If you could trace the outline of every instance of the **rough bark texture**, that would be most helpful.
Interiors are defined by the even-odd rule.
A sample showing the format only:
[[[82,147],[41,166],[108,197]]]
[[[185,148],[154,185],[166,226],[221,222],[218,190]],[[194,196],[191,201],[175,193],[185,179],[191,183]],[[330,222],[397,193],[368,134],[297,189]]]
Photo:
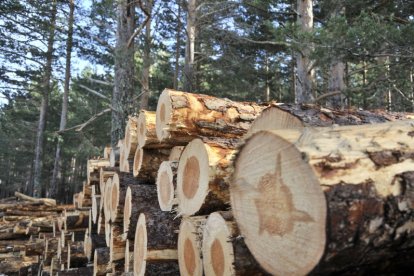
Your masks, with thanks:
[[[107,274],[108,273],[112,272],[112,269],[110,265],[110,251],[109,247],[101,247],[103,248],[98,248],[95,250],[94,257],[94,271],[93,275],[95,275],[102,276]]]
[[[300,52],[296,53],[296,82],[295,89],[296,87],[295,100],[296,103],[309,103],[313,101],[314,97],[312,89],[313,85],[313,76],[312,63],[310,57],[311,50],[312,48],[311,43],[307,41],[302,48]],[[298,11],[297,22],[299,27],[302,32],[311,32],[313,28],[313,0],[297,0],[297,13]]]
[[[157,110],[157,136],[159,140],[178,145],[184,145],[196,137],[201,136],[214,137],[237,138],[246,133],[252,122],[260,113],[265,108],[254,103],[233,102],[227,99],[221,99],[206,95],[198,94],[193,94],[166,89],[162,94],[158,103]]]
[[[40,111],[39,121],[37,131],[34,164],[34,169],[32,189],[32,195],[36,197],[40,197],[42,193],[41,177],[42,171],[43,140],[45,127],[46,127],[46,118],[49,101],[49,96],[51,89],[52,65],[54,49],[53,47],[55,39],[56,16],[57,12],[57,2],[53,1],[51,6],[50,25],[48,37],[45,67],[44,68],[44,74],[42,82],[42,97]]]
[[[155,184],[157,175],[158,168],[162,162],[168,160],[169,155],[170,151],[166,149],[138,149],[135,155],[134,162],[133,167],[134,165],[133,172],[134,176],[138,178],[142,182],[148,183]]]
[[[135,27],[135,5],[133,1],[121,0],[117,4],[117,30],[116,34],[117,40],[115,50],[115,71],[114,88],[112,100],[112,106],[115,110],[112,114],[111,145],[115,146],[119,139],[124,136],[125,123],[128,115],[133,113],[134,80],[134,42],[128,47],[127,43],[133,34]]]
[[[134,186],[130,186],[131,190],[131,200],[132,198],[131,211],[130,222],[128,230],[128,239],[133,240],[134,238],[136,226],[138,219],[139,215],[147,210],[152,210],[159,207],[154,204],[157,200],[157,194],[156,187],[152,185],[138,185]]]

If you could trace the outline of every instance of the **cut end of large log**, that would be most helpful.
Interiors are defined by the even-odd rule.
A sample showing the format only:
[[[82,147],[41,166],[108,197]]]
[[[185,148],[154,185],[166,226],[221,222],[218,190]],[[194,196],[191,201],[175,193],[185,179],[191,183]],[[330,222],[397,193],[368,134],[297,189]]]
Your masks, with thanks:
[[[201,237],[199,236],[200,230],[196,228],[201,227],[195,222],[187,219],[183,219],[180,225],[178,240],[178,258],[180,271],[181,275],[188,275],[199,276],[203,275],[203,266],[201,256]]]
[[[175,193],[174,176],[170,161],[163,161],[160,166],[158,171],[156,183],[157,189],[158,200],[161,211],[171,211],[175,201],[174,196]]]
[[[213,213],[209,215],[203,233],[203,243],[202,248],[204,272],[206,276],[231,275],[235,275],[233,264],[234,262],[234,255],[232,243],[228,241],[232,238],[232,233],[222,216],[218,213]]]
[[[138,117],[137,126],[138,147],[142,148],[147,147],[154,147],[161,146],[161,145],[156,135],[156,112],[151,111],[141,110],[141,111]]]
[[[266,132],[259,132],[249,139],[240,152],[236,161],[234,177],[231,187],[231,201],[234,215],[247,245],[258,262],[270,273],[280,275],[304,275],[311,271],[319,261],[324,251],[326,240],[325,230],[327,209],[325,198],[318,181],[314,175],[311,167],[305,162],[301,153],[290,143],[276,135]]]
[[[139,216],[135,233],[134,246],[133,263],[134,275],[144,275],[146,270],[147,248],[147,235],[146,222],[145,215],[141,213]]]
[[[172,107],[169,90],[165,89],[160,96],[158,101],[156,113],[156,134],[159,141],[162,141],[168,138],[169,138],[170,134],[168,130],[168,125],[171,120],[173,108]]]

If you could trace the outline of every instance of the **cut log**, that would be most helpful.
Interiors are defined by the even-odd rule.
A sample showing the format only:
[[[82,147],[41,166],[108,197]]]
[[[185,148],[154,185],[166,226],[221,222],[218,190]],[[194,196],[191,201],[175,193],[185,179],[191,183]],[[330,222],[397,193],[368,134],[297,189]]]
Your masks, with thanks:
[[[264,271],[251,254],[240,235],[239,231],[230,211],[226,212],[217,212],[210,214],[205,225],[203,235],[202,250],[204,274],[207,276],[224,275],[270,275]]]
[[[129,116],[127,124],[125,129],[124,144],[124,150],[125,158],[128,159],[133,158],[138,144],[137,135],[137,122],[138,118],[135,116]]]
[[[339,110],[324,108],[315,105],[297,104],[276,104],[265,109],[255,120],[245,136],[246,138],[259,131],[266,130],[301,128],[308,126],[319,127],[337,125],[354,125],[369,124],[408,119],[408,116],[400,113],[380,112],[372,112],[364,110],[353,110],[349,109],[345,110]]]
[[[92,200],[91,215],[92,213],[92,222],[96,224],[97,222],[98,217],[100,208],[101,200],[101,195],[93,195]]]
[[[160,166],[157,175],[156,185],[157,187],[158,201],[161,211],[171,211],[174,205],[177,205],[177,200],[175,197],[175,193],[177,181],[177,177],[178,161],[163,161]]]
[[[125,257],[126,235],[123,235],[123,226],[121,225],[111,225],[110,231],[110,246],[109,244],[110,252],[110,262],[113,263],[113,262],[121,260],[125,258]]]
[[[112,268],[110,262],[110,257],[109,253],[110,251],[109,247],[101,247],[103,248],[99,248],[95,249],[94,255],[93,270],[93,275],[102,276],[107,274],[108,273],[112,272]]]
[[[207,218],[206,216],[197,216],[193,217],[187,217],[182,219],[180,226],[178,240],[178,257],[180,273],[182,275],[188,275],[199,276],[203,275],[202,252],[202,237],[205,225]]]
[[[129,272],[132,271],[133,267],[133,263],[134,261],[133,257],[134,243],[127,239],[126,238],[125,251],[124,270],[125,272]]]
[[[156,113],[152,111],[141,110],[138,117],[138,127],[137,131],[138,139],[138,148],[157,148],[157,146],[162,148],[163,146],[158,139],[156,135]]]
[[[48,198],[34,198],[23,194],[18,192],[15,192],[15,197],[19,198],[19,199],[32,202],[37,203],[43,204],[49,206],[56,206],[56,200]]]
[[[99,171],[101,167],[106,167],[110,166],[110,164],[109,160],[105,159],[90,159],[92,160],[88,160],[87,167],[87,184],[98,183],[99,181]]]
[[[109,164],[110,167],[115,167],[119,166],[120,154],[120,149],[118,146],[113,148],[112,149],[110,153]]]
[[[168,160],[171,161],[179,161],[180,158],[183,151],[185,147],[186,146],[176,146],[171,149],[170,154]]]
[[[103,155],[103,159],[109,160],[110,158],[110,154],[112,150],[113,149],[109,146],[106,146],[104,149]]]
[[[45,248],[45,240],[39,240],[39,239],[37,240],[32,242],[28,242],[25,246],[25,256],[38,256],[43,255]]]
[[[70,268],[83,267],[88,263],[88,258],[85,256],[84,245],[83,241],[77,241],[73,242],[70,242],[68,248],[68,260],[67,265],[68,263],[68,269]]]
[[[175,231],[178,229],[178,222],[170,217],[165,216],[166,213],[160,211],[158,212],[143,214],[142,212],[139,216],[135,233],[133,262],[134,274],[137,275],[160,275],[164,273],[171,275],[178,275],[179,271],[177,251],[177,235]]]
[[[92,276],[93,274],[93,267],[91,266],[87,266],[89,267],[72,268],[70,269],[57,272],[56,276]]]
[[[311,272],[319,274],[338,273],[351,270],[357,267],[383,262],[413,254],[414,250],[413,238],[414,234],[414,130],[412,120],[374,125],[271,131],[258,132],[249,139],[238,155],[235,167],[234,179],[231,186],[231,205],[238,225],[248,247],[257,260],[269,273],[285,275],[290,274],[307,274]]]
[[[199,139],[195,139],[187,145],[182,154],[179,163],[177,174],[177,188],[178,210],[179,214],[187,216],[195,214],[208,214],[215,211],[226,210],[229,206],[229,189],[228,178],[231,174],[233,170],[232,162],[235,152],[233,148],[224,148],[211,143],[205,143]]]
[[[52,238],[46,239],[44,251],[43,257],[44,255],[44,263],[49,266],[53,257],[57,254],[58,248],[60,244],[59,242],[60,238]]]
[[[127,192],[125,197],[124,214],[124,220],[123,224],[124,228],[124,232],[127,233],[127,238],[133,241],[135,233],[136,226],[140,213],[153,210],[159,207],[154,206],[154,204],[157,200],[157,194],[156,187],[152,185],[132,185],[128,187]]]
[[[38,262],[38,257],[36,256],[32,256],[34,257],[17,257],[5,259],[0,261],[0,269],[1,273],[5,273],[7,275],[19,275],[19,271],[24,267],[27,267],[32,265],[33,264]]]
[[[126,173],[116,173],[113,177],[112,182],[112,186],[110,194],[111,199],[110,200],[111,204],[110,209],[110,219],[111,223],[115,223],[122,224],[123,221],[125,198],[128,186],[133,185],[139,185],[139,181],[130,174]]]
[[[88,259],[90,261],[94,259],[93,252],[94,254],[95,249],[103,247],[106,247],[106,243],[105,236],[103,235],[85,233],[84,248],[84,253],[85,255]]]
[[[157,174],[158,169],[161,163],[162,162],[168,160],[169,155],[171,150],[161,149],[148,149],[138,148],[136,151],[133,164],[133,175],[143,181],[154,184],[156,180]]]
[[[89,215],[89,211],[80,211],[74,214],[73,213],[65,216],[65,220],[64,229],[66,231],[73,231],[77,229],[81,229],[84,230],[88,228],[89,224],[89,220],[90,216]]]
[[[107,183],[106,181],[105,188],[104,205],[103,207],[104,211],[104,215],[105,223],[109,222],[111,217],[111,207],[112,203],[111,200],[112,182],[112,178],[108,178]]]
[[[220,136],[227,138],[236,138],[246,133],[251,123],[260,113],[264,107],[253,103],[248,103],[234,102],[227,99],[221,99],[206,95],[188,93],[165,89],[160,96],[157,107],[156,116],[156,132],[158,139],[162,142],[166,142],[177,145],[184,145],[196,137],[203,136],[211,137]]]
[[[109,179],[107,178],[112,178],[113,176],[117,171],[117,169],[116,168],[108,167],[106,168],[101,168],[100,170],[100,174],[99,189],[101,196],[104,194],[106,181]]]

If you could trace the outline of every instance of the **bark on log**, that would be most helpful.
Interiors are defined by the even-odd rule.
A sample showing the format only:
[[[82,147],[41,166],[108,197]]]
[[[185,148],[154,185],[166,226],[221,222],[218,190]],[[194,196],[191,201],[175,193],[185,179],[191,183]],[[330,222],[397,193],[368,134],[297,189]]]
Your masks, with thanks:
[[[236,138],[246,133],[251,123],[260,113],[264,107],[253,103],[234,102],[227,99],[221,99],[210,96],[199,94],[194,94],[165,89],[161,95],[158,102],[156,114],[156,131],[158,139],[162,142],[166,142],[177,145],[184,145],[196,137],[203,136],[211,137],[218,136],[229,138]]]
[[[106,242],[105,237],[104,235],[92,234],[87,234],[89,235],[85,235],[84,250],[85,255],[88,259],[90,261],[94,259],[94,256],[93,256],[95,249],[99,248],[106,247]]]
[[[155,208],[154,203],[157,199],[157,194],[156,187],[152,185],[132,185],[128,187],[125,199],[124,212],[124,220],[123,224],[124,228],[123,230],[127,235],[127,239],[133,240],[135,234],[136,226],[140,213],[153,210]]]
[[[177,183],[177,179],[178,161],[163,161],[160,166],[158,170],[156,183],[157,189],[158,201],[161,211],[172,211],[173,206],[177,205],[178,201],[175,197],[175,192]]]
[[[138,147],[140,148],[151,149],[172,148],[173,146],[167,143],[161,143],[158,139],[156,133],[156,112],[151,111],[141,110],[138,119]]]
[[[172,275],[179,275],[179,269],[177,259],[177,238],[178,220],[174,220],[171,214],[167,214],[157,209],[156,211],[141,213],[139,216],[135,233],[134,248],[134,259],[133,266],[135,275],[159,275],[164,269],[168,269],[168,273],[174,273]],[[167,273],[166,271],[162,273]]]
[[[99,213],[101,201],[101,195],[93,195],[92,200],[91,215],[92,213],[92,221],[95,225],[97,222],[97,221]]]
[[[187,217],[182,219],[180,226],[178,240],[178,257],[179,267],[181,275],[188,275],[201,276],[203,275],[202,252],[202,237],[205,225],[207,218],[206,216],[197,216],[193,217]]]
[[[125,129],[124,144],[124,150],[126,158],[127,159],[133,158],[138,144],[137,130],[138,122],[137,123],[138,118],[134,116],[129,116],[127,124]]]
[[[93,274],[93,268],[92,266],[88,266],[86,267],[73,268],[66,270],[57,272],[56,276],[92,276]]]
[[[56,200],[48,198],[34,198],[23,194],[18,192],[15,192],[15,197],[19,198],[19,199],[32,202],[37,203],[43,204],[49,206],[56,206]]]
[[[202,252],[204,273],[207,276],[222,275],[271,275],[264,271],[251,254],[244,242],[243,238],[241,237],[237,226],[230,211],[224,212],[216,212],[209,215],[203,233]]]
[[[133,185],[139,185],[139,181],[130,174],[128,173],[118,173],[113,176],[112,183],[112,187],[110,193],[110,200],[111,204],[110,209],[110,223],[122,224],[123,221],[125,198],[128,186]]]
[[[24,267],[27,267],[32,265],[33,264],[38,262],[38,257],[36,256],[34,257],[17,257],[5,259],[0,261],[0,269],[1,273],[5,273],[7,275],[18,275],[19,271]]]
[[[124,235],[123,230],[123,226],[121,225],[111,225],[110,231],[110,242],[109,246],[110,250],[110,262],[118,261],[124,259],[125,257],[126,235]]]
[[[311,126],[316,127],[323,127],[335,125],[355,125],[379,123],[398,120],[409,119],[408,117],[402,113],[380,112],[382,111],[373,112],[362,110],[340,110],[325,108],[316,105],[296,104],[276,104],[265,109],[255,120],[245,136],[246,139],[256,132],[263,130],[292,129],[307,127]]]
[[[87,165],[87,184],[91,184],[93,182],[99,182],[99,171],[101,167],[106,167],[110,166],[110,161],[106,159],[95,159],[97,160],[89,159]]]
[[[168,160],[169,155],[171,150],[163,149],[148,149],[138,148],[136,151],[133,164],[133,175],[142,181],[153,184],[155,183],[158,169],[161,163],[162,162]]]
[[[81,211],[82,212],[77,212],[77,214],[72,214],[74,213],[65,216],[65,220],[64,229],[66,231],[72,231],[76,229],[87,229],[89,225],[89,218],[90,220],[89,212]]]
[[[208,214],[215,211],[226,210],[229,206],[229,177],[233,170],[232,160],[236,151],[231,147],[227,149],[212,143],[205,143],[199,139],[195,139],[187,145],[182,154],[179,163],[177,174],[177,187],[178,211],[179,215]]]
[[[28,243],[25,246],[25,256],[39,256],[43,254],[44,253],[45,245],[45,241],[43,240],[36,240],[36,241]]]
[[[109,256],[110,251],[109,247],[101,247],[103,248],[99,248],[95,249],[93,267],[93,275],[102,276],[107,274],[108,273],[112,272],[112,269],[110,263],[110,254]]]
[[[413,254],[414,250],[413,238],[414,234],[414,130],[412,120],[374,125],[271,131],[258,132],[249,139],[238,155],[231,190],[231,203],[236,220],[247,245],[259,263],[271,274],[309,274],[342,273],[353,269]],[[302,241],[306,241],[305,248]]]
[[[133,254],[134,246],[134,242],[130,241],[131,240],[126,239],[125,250],[124,270],[125,272],[129,272],[132,271],[133,267],[133,261],[134,263]]]
[[[117,167],[119,166],[120,154],[120,150],[119,146],[112,148],[111,153],[110,151],[109,166],[112,167]]]
[[[110,221],[111,215],[111,204],[112,206],[111,199],[112,182],[112,178],[108,178],[108,179],[105,185],[104,200],[103,211],[104,209],[104,222],[107,223]]]
[[[68,250],[68,269],[70,268],[83,267],[88,263],[88,258],[85,256],[84,249],[83,241],[77,241],[69,243]]]

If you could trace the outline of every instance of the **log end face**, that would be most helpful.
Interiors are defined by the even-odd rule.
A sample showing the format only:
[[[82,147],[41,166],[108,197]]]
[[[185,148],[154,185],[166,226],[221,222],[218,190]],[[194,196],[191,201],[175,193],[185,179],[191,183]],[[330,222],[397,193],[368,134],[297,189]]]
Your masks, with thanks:
[[[259,263],[270,273],[283,275],[292,274],[308,274],[319,261],[324,251],[326,240],[325,234],[326,214],[326,201],[319,182],[309,164],[303,160],[301,154],[293,145],[276,135],[269,132],[262,131],[253,135],[241,150],[235,164],[235,171],[230,191],[232,208],[242,234],[248,247]],[[276,261],[285,259],[292,261],[287,264]],[[306,240],[306,248],[302,245]]]
[[[161,211],[171,211],[172,209],[174,197],[174,193],[173,174],[170,166],[168,161],[163,161],[160,166],[158,171],[156,183],[157,187],[158,200]]]
[[[163,140],[168,138],[169,136],[169,132],[168,130],[172,115],[172,105],[170,95],[170,91],[166,89],[163,92],[160,96],[157,106],[156,115],[156,135],[159,141],[163,141]]]
[[[126,192],[125,199],[124,209],[123,216],[123,229],[124,233],[127,233],[129,229],[132,204],[132,198],[131,189],[132,188],[128,187]]]
[[[145,215],[141,213],[138,220],[135,234],[134,247],[134,253],[133,257],[134,259],[133,263],[134,275],[144,275],[145,273],[146,268],[147,246],[147,235]]]
[[[144,147],[147,139],[146,134],[146,112],[140,112],[138,119],[137,126],[137,136],[138,144],[139,148],[140,148]]]
[[[197,241],[198,237],[195,228],[190,221],[183,220],[180,226],[178,241],[178,259],[179,263],[180,271],[183,275],[190,275],[199,276],[203,275],[202,263],[199,244]]]
[[[195,139],[187,145],[183,152],[179,162],[177,174],[177,193],[179,213],[183,215],[192,215],[199,211],[208,193],[209,175],[209,157],[204,143],[199,139]]]
[[[133,167],[133,175],[134,177],[138,177],[140,169],[141,169],[143,158],[143,149],[141,148],[137,148],[134,156]]]

